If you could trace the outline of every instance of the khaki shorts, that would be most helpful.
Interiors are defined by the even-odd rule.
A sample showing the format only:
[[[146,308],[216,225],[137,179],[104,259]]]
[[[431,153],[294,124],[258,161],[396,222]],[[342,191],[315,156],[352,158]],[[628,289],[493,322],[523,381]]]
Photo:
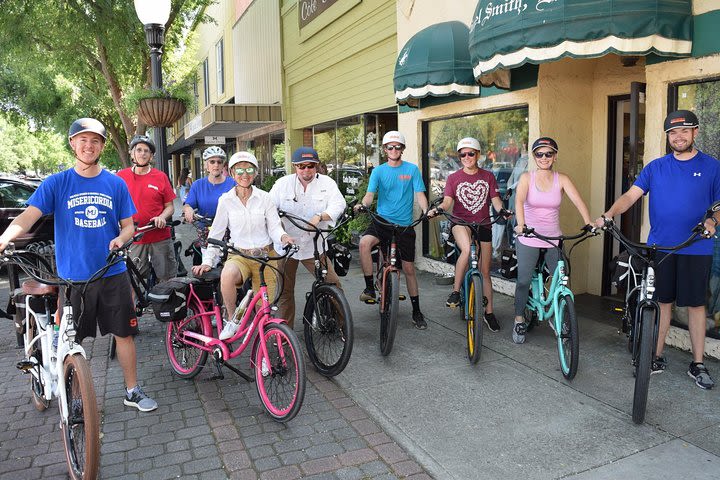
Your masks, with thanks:
[[[256,261],[244,258],[242,256],[230,254],[225,262],[225,266],[232,265],[240,270],[243,280],[239,287],[243,284],[246,279],[251,278],[253,292],[257,292],[260,287],[260,263]],[[269,302],[273,303],[274,298],[277,285],[277,272],[268,266],[264,270],[265,281],[267,285]],[[267,252],[269,256],[276,256],[276,253],[271,247]],[[268,264],[277,268],[277,261],[270,261]]]

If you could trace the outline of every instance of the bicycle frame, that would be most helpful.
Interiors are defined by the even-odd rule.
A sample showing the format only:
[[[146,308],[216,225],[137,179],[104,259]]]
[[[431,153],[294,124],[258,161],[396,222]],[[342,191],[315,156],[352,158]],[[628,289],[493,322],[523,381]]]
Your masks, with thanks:
[[[528,299],[527,306],[538,314],[538,322],[548,320],[552,317],[556,317],[555,313],[558,309],[560,299],[568,294],[574,301],[574,294],[568,286],[569,279],[566,273],[565,261],[560,258],[551,278],[551,282],[546,293],[542,272],[544,268],[544,261],[536,267],[531,280],[531,291],[534,293]]]

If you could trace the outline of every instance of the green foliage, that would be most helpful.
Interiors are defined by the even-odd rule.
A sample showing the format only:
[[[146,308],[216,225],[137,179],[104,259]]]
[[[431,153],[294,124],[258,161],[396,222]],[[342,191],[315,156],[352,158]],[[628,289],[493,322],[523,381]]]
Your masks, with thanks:
[[[334,232],[336,239],[343,244],[348,245],[352,244],[353,234],[358,234],[364,232],[370,224],[370,217],[366,214],[356,214],[354,218],[345,225]],[[359,202],[365,195],[367,190],[369,178],[366,178],[358,187],[357,198]],[[376,202],[376,198],[373,203],[373,208]]]
[[[55,173],[74,164],[74,160],[67,146],[67,142],[64,137],[46,129],[36,130],[31,130],[27,124],[16,118],[14,123],[9,122],[5,115],[0,115],[0,171],[6,173],[19,173],[41,175]]]
[[[282,144],[277,144],[273,146],[272,156],[273,160],[273,167],[284,167],[285,165],[286,151],[286,147],[285,143],[280,143]]]
[[[274,184],[281,176],[267,175],[262,182],[259,188],[268,193]]]
[[[162,98],[175,99],[179,101],[185,106],[187,110],[193,110],[195,107],[195,97],[193,89],[193,83],[191,81],[182,83],[164,84],[163,88],[138,88],[125,95],[124,100],[124,104],[129,114],[136,114],[140,101],[149,98]]]

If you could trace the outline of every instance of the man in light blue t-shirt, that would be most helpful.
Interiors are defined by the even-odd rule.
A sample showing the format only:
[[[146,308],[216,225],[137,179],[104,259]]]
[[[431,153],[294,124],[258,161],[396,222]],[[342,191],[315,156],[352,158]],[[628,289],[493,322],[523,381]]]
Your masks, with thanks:
[[[387,157],[387,162],[373,169],[369,181],[367,192],[360,204],[369,207],[378,193],[377,214],[390,223],[405,227],[412,223],[414,199],[425,213],[428,205],[424,184],[417,166],[403,161],[402,156],[405,146],[405,138],[400,132],[390,131],[383,136],[383,148]],[[415,230],[411,228],[400,232],[397,238],[399,253],[413,310],[412,319],[417,329],[427,329],[427,324],[419,306],[419,293],[414,265],[415,249]],[[371,250],[379,243],[385,244],[390,242],[392,232],[390,228],[374,221],[365,232],[360,241],[359,249],[361,266],[365,277],[366,288],[359,297],[361,301],[372,304],[375,300],[375,290],[373,280]]]
[[[602,215],[607,219],[626,212],[642,196],[649,193],[649,213],[651,230],[647,242],[654,245],[667,246],[679,245],[686,240],[697,223],[703,220],[707,208],[720,199],[720,161],[698,150],[694,144],[700,123],[694,113],[686,110],[671,112],[666,118],[664,127],[672,152],[651,162],[644,167],[634,184]],[[652,374],[662,373],[668,365],[663,353],[666,336],[669,330],[673,303],[688,308],[690,338],[693,358],[687,373],[701,389],[712,389],[714,382],[703,362],[706,325],[706,310],[705,306],[713,249],[712,239],[698,241],[672,254],[658,252],[658,264],[656,268],[656,287],[657,299],[660,306],[660,320],[655,359],[652,364]],[[704,221],[704,227],[713,237],[720,217],[720,213]],[[602,217],[595,222],[602,227],[604,221]]]

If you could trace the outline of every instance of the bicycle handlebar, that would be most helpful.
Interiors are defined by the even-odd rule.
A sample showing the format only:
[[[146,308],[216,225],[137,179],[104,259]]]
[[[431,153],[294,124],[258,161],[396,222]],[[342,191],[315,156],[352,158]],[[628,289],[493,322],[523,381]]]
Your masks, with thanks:
[[[648,250],[658,251],[659,250],[674,252],[686,247],[699,240],[699,237],[705,237],[710,233],[704,227],[702,223],[698,223],[691,231],[691,234],[688,239],[677,245],[673,246],[659,246],[655,244],[640,243],[633,241],[625,236],[617,226],[613,220],[604,217],[604,225],[602,229],[609,232],[611,235],[633,253],[647,262],[647,254],[643,251]]]
[[[480,226],[489,227],[503,219],[508,219],[514,214],[513,212],[505,209],[501,209],[496,216],[489,216],[479,222],[468,222],[443,209],[438,207],[436,210],[438,215],[444,215],[454,223],[458,225],[467,226],[473,228]],[[485,220],[491,220],[488,222]]]
[[[366,213],[370,215],[374,221],[384,226],[398,230],[413,228],[424,220],[429,218],[426,212],[422,213],[419,217],[408,225],[399,225],[388,222],[385,219],[375,212],[374,212],[364,205],[360,205],[358,208],[358,212]]]
[[[244,258],[260,262],[261,263],[266,263],[273,260],[281,260],[288,256],[293,254],[299,250],[298,246],[294,244],[288,244],[283,246],[284,254],[275,256],[268,255],[266,252],[264,254],[256,256],[245,253],[242,252],[240,248],[235,246],[230,242],[226,242],[208,237],[208,244],[221,248],[223,250],[230,250]]]
[[[323,233],[330,233],[338,229],[350,221],[353,217],[347,211],[351,211],[357,201],[356,200],[348,204],[345,212],[341,216],[339,221],[334,226],[326,228],[320,228],[319,226],[311,224],[308,220],[298,216],[282,210],[278,210],[278,216],[286,218],[296,227],[309,233],[315,233],[316,237]],[[299,222],[305,225],[299,225],[298,222]]]
[[[535,231],[535,229],[526,225],[523,228],[522,235],[529,238],[538,238],[547,241],[562,241],[579,239],[583,237],[595,236],[599,235],[598,229],[589,224],[581,227],[581,232],[575,235],[546,236]]]

